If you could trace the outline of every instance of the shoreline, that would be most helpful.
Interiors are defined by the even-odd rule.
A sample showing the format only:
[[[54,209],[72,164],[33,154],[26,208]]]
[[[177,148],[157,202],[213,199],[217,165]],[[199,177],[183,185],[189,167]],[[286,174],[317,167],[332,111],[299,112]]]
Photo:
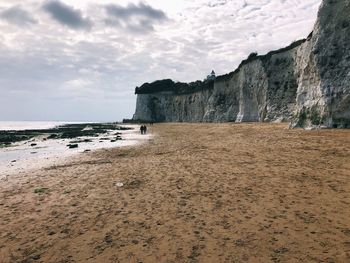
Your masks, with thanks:
[[[114,130],[100,134],[96,137],[83,136],[70,139],[46,139],[50,134],[45,133],[32,138],[26,141],[19,141],[15,145],[8,147],[0,148],[0,181],[5,180],[9,176],[16,174],[43,168],[54,165],[67,162],[78,155],[85,154],[101,149],[124,147],[140,144],[144,141],[153,138],[151,134],[139,136],[138,125],[119,125],[123,129],[118,131],[118,140],[115,140]],[[78,145],[76,149],[69,149],[68,145],[74,143]],[[35,145],[32,148],[31,144]]]
[[[112,148],[88,153],[69,163],[31,172],[27,177],[9,178],[7,182],[0,183],[0,225],[0,257],[5,262],[176,262],[347,262],[350,258],[350,233],[349,216],[350,166],[348,159],[350,152],[350,130],[322,130],[318,131],[290,130],[283,124],[155,124],[151,129],[156,138],[135,147]]]

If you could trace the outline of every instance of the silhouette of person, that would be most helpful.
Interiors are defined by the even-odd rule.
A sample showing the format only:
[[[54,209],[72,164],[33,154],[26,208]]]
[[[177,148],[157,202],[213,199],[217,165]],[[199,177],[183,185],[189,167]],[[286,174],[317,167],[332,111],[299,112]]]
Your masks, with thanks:
[[[143,134],[144,132],[144,126],[142,124],[140,127],[140,133]]]

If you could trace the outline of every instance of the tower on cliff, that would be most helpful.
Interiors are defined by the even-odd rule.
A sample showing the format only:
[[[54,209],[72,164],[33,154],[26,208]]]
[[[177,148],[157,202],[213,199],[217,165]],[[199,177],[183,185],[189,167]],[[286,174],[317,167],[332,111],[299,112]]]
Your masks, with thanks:
[[[213,69],[212,72],[207,76],[206,80],[208,81],[215,80],[216,77],[215,72]]]

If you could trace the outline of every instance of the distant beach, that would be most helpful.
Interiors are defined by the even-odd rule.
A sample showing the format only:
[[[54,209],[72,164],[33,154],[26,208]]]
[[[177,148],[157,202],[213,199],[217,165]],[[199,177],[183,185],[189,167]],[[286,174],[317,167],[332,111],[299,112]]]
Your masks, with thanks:
[[[7,175],[20,173],[29,169],[39,169],[49,165],[58,164],[67,161],[73,156],[95,150],[105,148],[121,147],[134,145],[143,141],[149,139],[150,135],[139,135],[138,125],[123,125],[115,124],[115,126],[106,123],[62,122],[32,122],[26,121],[24,122],[0,122],[0,147],[0,169],[0,179]],[[83,134],[68,134],[70,136],[63,136],[65,138],[59,138],[59,133],[63,126],[68,128],[63,131],[65,135],[73,130],[71,128],[81,128]],[[94,133],[92,125],[98,125],[99,130]]]

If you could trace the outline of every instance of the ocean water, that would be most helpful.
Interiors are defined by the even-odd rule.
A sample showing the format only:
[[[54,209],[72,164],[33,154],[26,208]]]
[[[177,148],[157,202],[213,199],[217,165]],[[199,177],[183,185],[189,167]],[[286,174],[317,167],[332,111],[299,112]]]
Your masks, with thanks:
[[[54,128],[54,127],[66,124],[81,123],[86,123],[84,122],[66,122],[60,121],[62,122],[46,121],[0,121],[0,130],[16,130],[37,129],[47,129]]]
[[[70,160],[72,156],[80,154],[86,154],[86,151],[92,151],[105,148],[109,148],[131,146],[144,142],[153,136],[151,134],[143,135],[139,134],[139,125],[123,125],[121,126],[133,128],[133,130],[126,130],[120,131],[122,139],[115,142],[104,139],[107,138],[113,139],[117,136],[114,135],[116,131],[111,131],[104,134],[101,134],[97,137],[79,137],[81,140],[89,139],[93,142],[83,142],[79,143],[79,147],[74,149],[69,149],[67,146],[73,139],[58,139],[44,140],[44,136],[34,138],[28,141],[24,141],[13,144],[11,147],[0,148],[0,180],[2,180],[9,175],[22,173],[32,169],[40,169],[48,166],[60,164]],[[67,124],[69,122],[0,122],[0,130],[13,130],[36,129],[43,129],[52,128],[59,125]],[[35,142],[36,146],[30,146]]]

